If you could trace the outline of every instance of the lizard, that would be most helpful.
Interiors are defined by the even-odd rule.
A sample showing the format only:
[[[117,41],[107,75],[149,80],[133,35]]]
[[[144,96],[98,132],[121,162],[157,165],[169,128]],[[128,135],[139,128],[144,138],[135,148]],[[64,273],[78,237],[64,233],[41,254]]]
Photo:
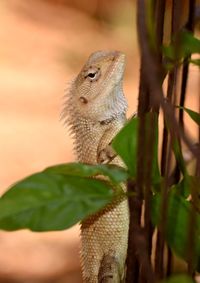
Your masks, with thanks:
[[[118,51],[98,51],[91,54],[78,75],[72,82],[67,94],[67,99],[63,111],[63,118],[70,128],[72,134],[74,139],[74,149],[79,162],[89,164],[109,163],[124,166],[120,157],[115,155],[110,145],[112,140],[126,122],[127,103],[123,91],[123,78],[125,66],[125,55]],[[119,201],[114,201],[102,210],[82,221],[81,226],[81,263],[83,282],[88,283],[116,283],[123,282],[125,274],[125,265],[128,241],[129,218],[128,203],[126,198]]]

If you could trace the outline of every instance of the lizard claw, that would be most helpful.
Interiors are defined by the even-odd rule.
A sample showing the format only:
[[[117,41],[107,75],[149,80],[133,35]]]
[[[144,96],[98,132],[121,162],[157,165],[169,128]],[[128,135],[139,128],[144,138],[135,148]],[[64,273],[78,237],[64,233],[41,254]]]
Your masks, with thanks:
[[[97,163],[104,164],[110,163],[116,156],[116,154],[113,149],[111,145],[107,145],[104,149],[100,150],[97,156]]]

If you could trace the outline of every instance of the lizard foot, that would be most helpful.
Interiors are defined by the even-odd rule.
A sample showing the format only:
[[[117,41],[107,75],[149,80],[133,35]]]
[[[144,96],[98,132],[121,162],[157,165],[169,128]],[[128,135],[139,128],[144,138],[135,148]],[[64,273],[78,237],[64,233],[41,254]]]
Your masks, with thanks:
[[[105,164],[109,163],[117,156],[111,145],[110,144],[108,145],[103,149],[98,152],[97,158],[97,162],[101,164]]]
[[[118,261],[114,255],[106,254],[108,255],[104,255],[101,262],[98,277],[98,283],[117,283],[121,282],[120,278],[119,267]]]

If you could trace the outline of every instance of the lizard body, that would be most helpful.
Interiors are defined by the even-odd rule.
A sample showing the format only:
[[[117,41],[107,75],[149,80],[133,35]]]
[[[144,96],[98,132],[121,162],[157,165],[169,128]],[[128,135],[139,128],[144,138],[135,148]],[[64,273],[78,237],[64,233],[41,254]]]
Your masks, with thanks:
[[[71,126],[71,130],[74,137],[74,147],[79,162],[90,164],[104,163],[112,154],[112,150],[107,153],[107,149],[113,138],[123,126],[126,120],[126,115],[127,103],[123,93],[122,86],[123,77],[125,62],[125,55],[116,51],[111,52],[105,51],[99,51],[92,54],[72,84],[64,111],[64,115],[66,114],[67,123]],[[125,264],[127,250],[129,219],[128,204],[126,199],[122,199],[111,203],[102,210],[94,215],[92,215],[82,222],[81,227],[81,263],[82,267],[83,281],[89,283],[95,283],[99,282],[106,283],[115,283],[122,282],[124,276]],[[122,162],[118,156],[114,156],[109,163],[123,166]]]

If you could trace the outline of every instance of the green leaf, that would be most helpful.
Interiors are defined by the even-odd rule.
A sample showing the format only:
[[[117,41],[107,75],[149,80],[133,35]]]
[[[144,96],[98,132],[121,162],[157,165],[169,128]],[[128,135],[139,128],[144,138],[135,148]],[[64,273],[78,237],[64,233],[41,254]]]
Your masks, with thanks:
[[[188,255],[188,228],[191,210],[191,206],[190,202],[185,200],[185,199],[173,192],[168,195],[168,201],[166,221],[164,235],[165,233],[165,238],[170,248],[174,251],[176,255],[187,261]],[[200,264],[199,266],[200,260],[200,215],[196,212],[196,224],[194,228],[195,229],[194,236],[194,245],[195,249],[194,254],[194,262],[197,267],[198,271],[200,270]],[[161,194],[155,194],[152,199],[152,203],[151,207],[152,207],[151,215],[153,224],[159,227],[159,224],[161,220]]]
[[[112,145],[114,149],[119,155],[123,160],[127,167],[132,177],[136,178],[137,155],[138,137],[138,133],[139,117],[135,117],[129,121],[122,129],[113,140]],[[157,116],[153,113],[148,113],[145,118],[146,119],[145,128],[146,126],[147,135],[149,135],[149,130],[151,129],[152,125],[152,118],[153,120],[153,124],[155,128],[155,137],[153,150],[152,173],[152,178],[154,183],[158,182],[159,178],[160,180],[160,175],[158,163],[158,121]]]
[[[180,34],[180,47],[184,57],[188,56],[188,55],[196,53],[200,53],[200,40],[193,35],[192,33],[185,30],[183,30]]]
[[[190,176],[186,175],[181,181],[181,182],[176,185],[173,186],[172,189],[173,190],[178,194],[183,197],[185,198],[189,198],[187,197],[191,194],[190,185],[191,179],[189,179],[194,177],[192,176]]]
[[[46,172],[60,174],[73,176],[82,177],[93,177],[97,176],[102,175],[109,177],[112,182],[116,184],[118,183],[125,182],[128,178],[128,174],[127,170],[121,167],[114,165],[90,165],[79,163],[69,163],[65,164],[61,164],[49,167],[43,171]]]
[[[187,170],[184,159],[182,153],[181,149],[180,144],[177,138],[174,138],[173,141],[172,146],[173,150],[176,160],[178,163],[180,169],[183,175],[187,175]]]
[[[189,62],[199,67],[200,67],[200,59],[190,59]]]
[[[190,117],[190,118],[200,126],[200,115],[199,113],[185,107],[180,106],[176,106],[176,107],[185,111]]]
[[[68,228],[102,208],[112,200],[114,194],[112,189],[107,182],[91,178],[87,178],[51,173],[47,171],[45,172],[37,173],[28,177],[17,183],[0,198],[0,229],[13,231],[18,229],[27,228],[33,231],[39,231],[62,230]]]
[[[171,44],[169,45],[164,45],[162,48],[163,55],[168,59],[172,61],[174,61],[176,59],[174,46]]]
[[[132,176],[136,177],[136,170],[137,150],[137,143],[138,137],[137,139],[138,131],[138,121],[139,121],[138,117],[135,117],[128,122],[116,136],[113,141],[112,145],[114,149],[119,155],[123,160],[128,168],[128,169]]]
[[[193,35],[192,33],[185,30],[183,30],[179,33],[178,33],[171,43],[162,47],[162,51],[164,56],[167,61],[165,67],[170,70],[172,69],[174,65],[182,63],[184,58],[188,58],[190,62],[194,64],[199,65],[199,59],[195,60],[192,60],[188,57],[192,54],[199,54],[200,52],[200,40]]]
[[[173,190],[179,195],[185,198],[186,198],[190,197],[188,196],[195,193],[196,191],[197,196],[196,197],[195,203],[197,204],[199,202],[199,198],[198,195],[200,192],[200,178],[196,176],[185,175],[181,181],[181,182],[176,185],[172,187],[172,191]],[[195,188],[195,192],[194,191]]]
[[[193,283],[195,282],[192,278],[185,274],[180,274],[178,275],[174,275],[164,280],[160,281],[160,283]]]

